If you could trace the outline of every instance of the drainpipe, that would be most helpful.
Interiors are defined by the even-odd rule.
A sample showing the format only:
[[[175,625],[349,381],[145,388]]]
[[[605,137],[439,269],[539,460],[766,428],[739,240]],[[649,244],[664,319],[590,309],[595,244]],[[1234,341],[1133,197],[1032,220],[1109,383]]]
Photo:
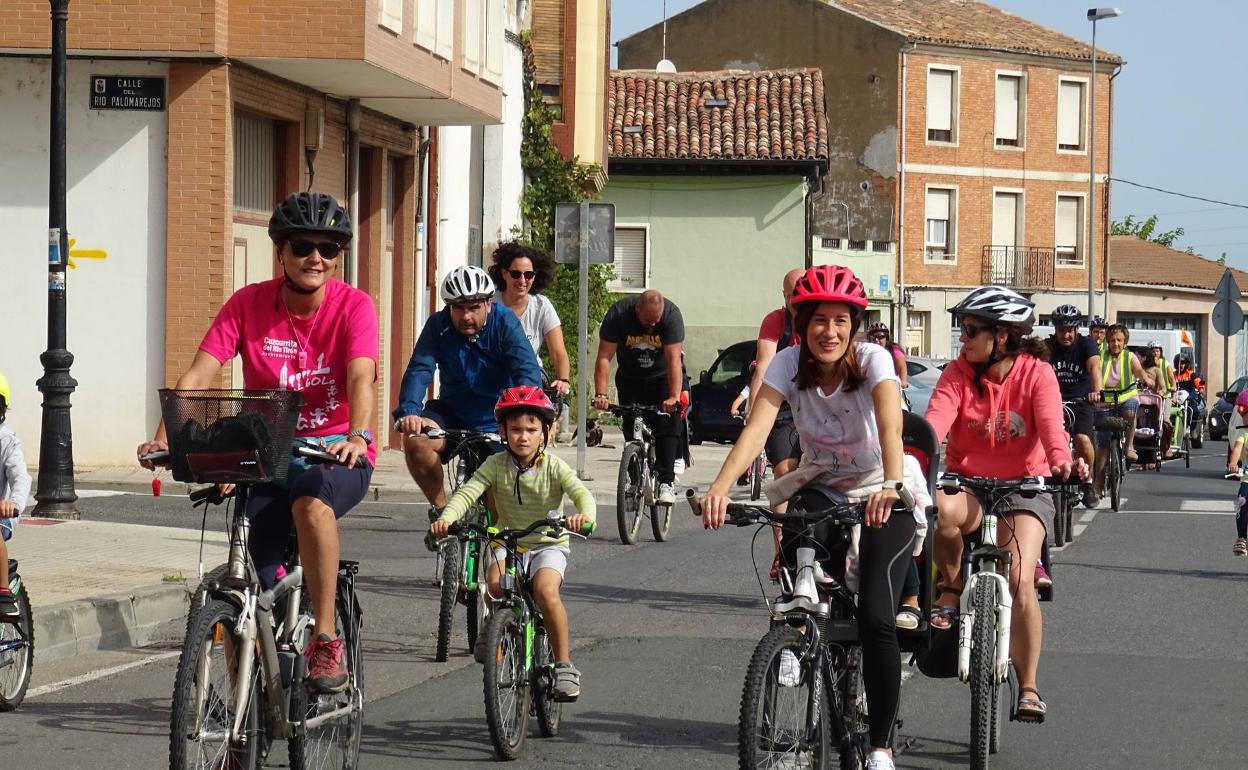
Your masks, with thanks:
[[[912,42],[908,50],[903,48],[901,54],[901,86],[900,99],[901,103],[900,132],[899,190],[897,211],[898,231],[898,266],[896,286],[898,300],[896,304],[897,312],[897,321],[893,336],[904,339],[904,334],[907,327],[907,309],[905,305],[906,284],[905,275],[905,230],[906,154],[907,76],[907,62],[908,54],[917,48],[917,43]]]
[[[804,228],[805,237],[804,264],[808,270],[813,264],[813,208],[815,200],[822,197],[824,193],[822,174],[817,171],[807,175],[805,182],[805,208],[804,215],[805,219]]]
[[[352,98],[347,103],[347,119],[349,150],[348,159],[348,184],[349,212],[352,222],[356,229],[356,237],[352,243],[351,258],[348,267],[348,283],[358,288],[359,261],[362,256],[359,251],[359,232],[360,228],[359,209],[359,177],[360,143],[359,139],[360,119],[360,99]]]
[[[423,328],[426,317],[426,296],[424,290],[427,280],[427,268],[428,250],[430,241],[428,207],[430,173],[429,169],[430,129],[422,126],[417,156],[419,179],[419,200],[417,208],[417,218],[419,234],[418,243],[420,257],[417,261],[414,281],[416,334]]]
[[[1110,290],[1110,262],[1111,258],[1110,247],[1110,182],[1108,177],[1112,172],[1112,160],[1113,108],[1114,98],[1113,81],[1122,72],[1122,65],[1117,65],[1109,80],[1109,139],[1106,149],[1107,177],[1104,187],[1104,196],[1103,209],[1105,220],[1102,227],[1103,249],[1105,256],[1104,278],[1105,286],[1103,297],[1103,317],[1109,319],[1108,307]]]

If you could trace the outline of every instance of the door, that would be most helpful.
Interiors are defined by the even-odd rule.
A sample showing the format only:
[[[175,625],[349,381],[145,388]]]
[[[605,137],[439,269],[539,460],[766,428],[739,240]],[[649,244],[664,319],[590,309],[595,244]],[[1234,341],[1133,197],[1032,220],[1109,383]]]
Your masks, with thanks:
[[[275,277],[276,265],[272,243],[267,234],[267,223],[276,202],[278,187],[277,125],[273,120],[235,111],[233,131],[234,156],[233,179],[233,273],[232,292],[250,284]],[[243,384],[240,359],[236,357],[231,364],[232,387],[241,388]]]
[[[1018,285],[1022,277],[1022,262],[1020,244],[1020,208],[1019,203],[1020,195],[1016,193],[996,192],[994,196],[993,219],[992,282],[1008,285]]]

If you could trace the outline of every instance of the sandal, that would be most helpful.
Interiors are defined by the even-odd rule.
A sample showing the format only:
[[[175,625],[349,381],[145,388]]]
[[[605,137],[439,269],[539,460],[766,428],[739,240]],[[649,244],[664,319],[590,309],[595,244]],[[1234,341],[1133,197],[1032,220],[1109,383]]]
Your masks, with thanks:
[[[1041,697],[1039,692],[1033,687],[1022,687],[1019,691],[1020,697],[1017,704],[1016,713],[1016,720],[1025,723],[1040,724],[1044,722],[1047,711],[1047,706]],[[1028,692],[1033,693],[1035,698],[1021,697]]]
[[[921,614],[919,608],[908,604],[901,604],[896,615],[896,628],[903,630],[913,630],[918,629],[921,623]]]
[[[930,615],[930,623],[933,629],[942,631],[952,628],[960,613],[960,608],[958,604],[946,606],[933,606]],[[964,588],[949,586],[938,582],[937,587],[938,596],[945,594],[951,594],[960,597]]]

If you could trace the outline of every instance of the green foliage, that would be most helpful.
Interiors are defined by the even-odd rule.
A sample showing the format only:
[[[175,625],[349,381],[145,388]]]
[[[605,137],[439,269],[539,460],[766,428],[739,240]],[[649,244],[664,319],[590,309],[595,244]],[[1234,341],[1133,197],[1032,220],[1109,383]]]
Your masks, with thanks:
[[[1217,261],[1220,266],[1225,266],[1227,261],[1227,252],[1223,251]]]
[[[545,103],[536,81],[536,72],[530,37],[527,33],[521,36],[524,53],[524,81],[525,113],[522,131],[521,161],[527,182],[521,198],[521,210],[527,230],[521,238],[537,247],[553,252],[555,207],[559,202],[577,202],[590,198],[591,181],[597,174],[598,166],[581,164],[578,158],[565,159],[553,141],[554,113]],[[558,265],[553,283],[543,291],[558,311],[571,364],[570,380],[575,389],[579,360],[578,269],[571,265]],[[593,334],[614,299],[606,286],[613,273],[610,265],[591,265],[589,280],[589,333]]]
[[[1111,235],[1133,235],[1143,240],[1159,244],[1173,249],[1174,242],[1185,234],[1184,228],[1180,227],[1164,232],[1157,233],[1158,215],[1154,214],[1143,220],[1138,219],[1133,215],[1128,215],[1125,219],[1113,221],[1111,225]]]

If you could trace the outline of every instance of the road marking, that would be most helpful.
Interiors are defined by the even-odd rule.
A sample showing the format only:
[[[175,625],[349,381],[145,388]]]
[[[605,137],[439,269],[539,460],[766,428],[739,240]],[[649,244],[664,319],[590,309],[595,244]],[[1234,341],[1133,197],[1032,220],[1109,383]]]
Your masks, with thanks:
[[[1087,528],[1087,524],[1076,524],[1073,529],[1074,536],[1079,538]]]
[[[1080,521],[1085,524],[1091,523],[1095,518],[1098,512],[1098,509],[1094,509],[1092,510],[1088,510],[1081,516]]]
[[[1179,510],[1183,512],[1227,512],[1234,513],[1236,509],[1236,500],[1228,500],[1189,499],[1181,501]]]
[[[181,651],[171,651],[157,654],[138,660],[70,678],[63,681],[42,686],[29,691],[26,697],[33,698],[57,692],[66,688],[79,685],[148,665],[152,663],[179,656]]]
[[[1225,516],[1235,516],[1235,511],[1217,510],[1172,510],[1142,510],[1120,511],[1120,515],[1150,514],[1163,515],[1202,515]]]

